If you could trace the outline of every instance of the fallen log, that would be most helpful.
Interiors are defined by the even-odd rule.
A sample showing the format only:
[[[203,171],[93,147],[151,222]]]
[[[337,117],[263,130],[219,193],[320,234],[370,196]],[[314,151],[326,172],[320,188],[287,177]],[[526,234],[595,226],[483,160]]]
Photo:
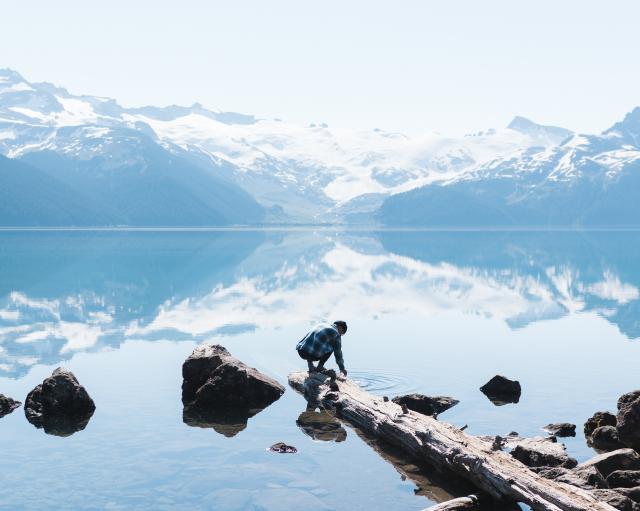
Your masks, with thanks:
[[[427,416],[416,413],[364,391],[352,381],[331,381],[327,375],[316,373],[296,372],[289,375],[289,384],[296,390],[304,394],[305,398],[315,402],[358,427],[400,448],[417,459],[426,461],[439,468],[453,471],[496,499],[525,503],[536,511],[615,511],[614,507],[598,500],[586,490],[562,483],[546,479],[534,473],[510,455],[499,450],[493,450],[491,444],[461,431],[457,428]]]
[[[469,496],[454,499],[429,507],[423,511],[476,511],[480,510],[480,498],[476,495],[469,495]]]
[[[466,480],[453,473],[438,471],[427,463],[417,460],[395,446],[389,444],[383,440],[375,437],[359,428],[354,428],[355,434],[381,457],[380,458],[392,465],[403,481],[408,480],[415,484],[414,495],[422,496],[436,503],[451,501],[458,496],[474,493],[477,489]],[[514,511],[513,507],[509,511]],[[508,511],[501,509],[500,511]]]

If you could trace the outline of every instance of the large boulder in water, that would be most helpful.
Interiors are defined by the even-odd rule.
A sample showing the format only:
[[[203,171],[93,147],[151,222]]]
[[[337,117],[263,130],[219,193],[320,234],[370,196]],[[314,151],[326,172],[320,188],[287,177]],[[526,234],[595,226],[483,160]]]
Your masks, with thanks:
[[[640,390],[639,390],[622,395],[619,399],[617,405],[618,409],[617,420],[617,430],[620,441],[627,446],[640,451]]]
[[[512,380],[500,375],[496,375],[480,388],[480,389],[494,405],[501,406],[510,403],[518,403],[521,396],[521,386],[519,382]]]
[[[247,419],[280,398],[285,389],[277,381],[246,365],[234,357],[221,345],[202,345],[195,348],[182,365],[183,382],[182,387],[182,401],[184,405],[183,418],[186,424],[203,427],[211,427],[227,436],[232,436],[246,427]]]
[[[396,397],[392,399],[393,402],[400,405],[406,405],[407,408],[416,412],[429,416],[436,416],[459,403],[459,401],[453,398],[444,396],[438,396],[432,397],[415,393]]]
[[[0,393],[0,418],[1,418],[10,413],[20,406],[21,402],[15,400]]]
[[[38,428],[43,428],[46,433],[61,436],[68,436],[85,428],[93,414],[95,410],[95,405],[85,388],[78,381],[72,372],[59,367],[53,371],[52,375],[44,380],[42,384],[35,387],[27,396],[25,404],[25,416],[29,422]]]

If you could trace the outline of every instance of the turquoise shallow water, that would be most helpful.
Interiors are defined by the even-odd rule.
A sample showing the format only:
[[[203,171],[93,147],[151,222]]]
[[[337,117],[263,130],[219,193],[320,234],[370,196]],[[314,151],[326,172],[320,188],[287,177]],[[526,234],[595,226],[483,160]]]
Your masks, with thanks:
[[[249,420],[247,428],[230,438],[209,429],[184,425],[180,400],[181,364],[198,342],[223,343],[234,355],[285,383],[287,374],[304,366],[292,347],[311,325],[327,318],[349,321],[343,352],[351,376],[372,392],[390,396],[413,391],[454,396],[461,403],[440,417],[478,434],[517,431],[524,435],[544,434],[540,428],[549,422],[570,421],[579,425],[596,410],[613,410],[619,394],[638,388],[637,367],[640,351],[640,234],[635,232],[457,232],[453,233],[302,231],[147,232],[0,232],[0,392],[23,401],[29,391],[60,364],[72,370],[96,402],[97,410],[85,430],[65,438],[48,435],[27,423],[22,408],[0,420],[0,509],[248,509],[263,510],[308,509],[424,509],[431,501],[414,484],[347,426],[344,442],[314,440],[295,424],[307,403],[291,389],[276,403]],[[520,381],[524,390],[520,404],[495,407],[477,389],[497,372]],[[581,436],[566,441],[570,454],[582,460],[593,454]],[[297,455],[275,455],[265,449],[279,440],[299,447]]]

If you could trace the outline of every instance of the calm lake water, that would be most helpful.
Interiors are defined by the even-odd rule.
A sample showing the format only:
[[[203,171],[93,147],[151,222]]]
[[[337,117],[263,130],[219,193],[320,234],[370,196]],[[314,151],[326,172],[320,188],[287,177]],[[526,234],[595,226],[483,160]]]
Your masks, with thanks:
[[[23,401],[27,393],[60,365],[73,371],[98,406],[86,429],[66,438],[49,435],[27,423],[21,408],[0,420],[0,509],[70,509],[361,510],[420,510],[432,503],[429,490],[415,494],[416,484],[395,469],[392,452],[381,455],[347,425],[345,434],[314,439],[295,423],[307,407],[303,398],[290,389],[276,403],[249,420],[247,428],[231,437],[183,423],[181,398],[181,364],[199,342],[224,344],[235,356],[286,383],[288,373],[306,366],[293,350],[296,343],[312,325],[325,319],[345,319],[350,327],[342,345],[350,375],[372,391],[391,396],[412,391],[453,396],[461,403],[439,417],[476,434],[503,434],[516,429],[521,435],[540,435],[545,423],[567,421],[578,424],[579,436],[565,441],[571,454],[582,461],[593,455],[581,434],[583,421],[597,410],[614,410],[618,395],[637,388],[640,347],[640,233],[634,232],[371,232],[316,231],[104,232],[0,232],[0,393]],[[520,403],[496,407],[477,389],[496,373],[521,381],[523,391]],[[299,447],[296,455],[276,455],[265,450],[279,440]]]

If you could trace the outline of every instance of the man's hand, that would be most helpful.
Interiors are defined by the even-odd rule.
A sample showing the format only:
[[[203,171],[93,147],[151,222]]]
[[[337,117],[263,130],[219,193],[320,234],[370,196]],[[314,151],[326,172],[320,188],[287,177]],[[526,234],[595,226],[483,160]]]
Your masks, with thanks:
[[[346,369],[341,369],[340,372],[342,377],[345,378],[347,377],[347,373],[348,374]]]

